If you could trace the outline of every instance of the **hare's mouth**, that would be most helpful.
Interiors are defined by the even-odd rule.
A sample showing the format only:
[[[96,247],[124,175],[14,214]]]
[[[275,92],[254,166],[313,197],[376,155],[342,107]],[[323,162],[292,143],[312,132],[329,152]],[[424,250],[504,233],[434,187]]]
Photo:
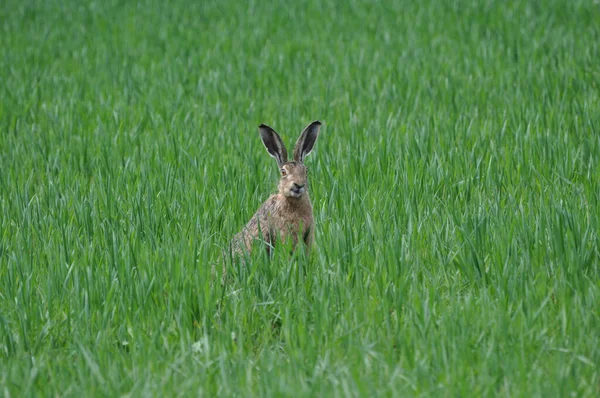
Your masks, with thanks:
[[[305,192],[305,188],[303,187],[299,188],[295,187],[290,189],[291,196],[295,197],[299,197]]]

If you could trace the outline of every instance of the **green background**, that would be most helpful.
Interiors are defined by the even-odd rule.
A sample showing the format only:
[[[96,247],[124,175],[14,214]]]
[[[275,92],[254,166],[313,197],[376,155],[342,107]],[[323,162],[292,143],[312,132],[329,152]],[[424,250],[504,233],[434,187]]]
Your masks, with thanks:
[[[21,396],[248,396],[600,396],[600,184],[600,4],[590,0],[558,1],[252,1],[5,1],[0,9],[0,395]],[[316,118],[325,123],[314,151],[307,160],[316,223],[316,248],[307,259],[255,254],[248,269],[233,268],[227,285],[212,283],[211,270],[222,248],[276,187],[277,167],[260,142],[257,126],[264,122],[278,130],[290,147],[304,126]]]

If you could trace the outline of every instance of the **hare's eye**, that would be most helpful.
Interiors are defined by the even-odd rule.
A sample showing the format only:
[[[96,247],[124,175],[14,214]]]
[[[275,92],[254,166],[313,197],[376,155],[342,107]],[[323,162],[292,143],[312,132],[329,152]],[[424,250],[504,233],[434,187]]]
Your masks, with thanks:
[[[287,175],[287,171],[283,168],[281,170],[281,174],[282,176],[286,176]]]

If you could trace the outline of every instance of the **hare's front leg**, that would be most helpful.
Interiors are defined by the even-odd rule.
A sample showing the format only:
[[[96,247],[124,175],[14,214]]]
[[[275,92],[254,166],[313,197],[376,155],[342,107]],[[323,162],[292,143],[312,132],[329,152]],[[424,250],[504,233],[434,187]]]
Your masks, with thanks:
[[[308,255],[312,246],[313,246],[314,240],[314,225],[309,225],[305,230],[303,236],[303,241],[305,246],[306,254]]]
[[[270,257],[274,254],[273,253],[275,242],[275,234],[272,230],[268,230],[264,235],[264,242],[266,251],[268,256]]]

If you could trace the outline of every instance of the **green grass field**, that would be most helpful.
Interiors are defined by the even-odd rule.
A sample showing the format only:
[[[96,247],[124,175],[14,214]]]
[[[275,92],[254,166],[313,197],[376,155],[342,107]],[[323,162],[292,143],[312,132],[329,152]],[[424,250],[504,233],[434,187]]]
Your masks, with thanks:
[[[0,396],[21,396],[596,396],[600,393],[600,3],[590,0],[310,1],[110,1],[5,0],[0,7]],[[260,142],[257,125],[268,123],[291,145],[304,126],[316,118],[325,123],[314,151],[307,160],[317,229],[315,249],[308,258],[255,253],[249,269],[231,268],[231,277],[225,287],[211,281],[211,264],[219,261],[220,249],[276,188],[278,169]]]

